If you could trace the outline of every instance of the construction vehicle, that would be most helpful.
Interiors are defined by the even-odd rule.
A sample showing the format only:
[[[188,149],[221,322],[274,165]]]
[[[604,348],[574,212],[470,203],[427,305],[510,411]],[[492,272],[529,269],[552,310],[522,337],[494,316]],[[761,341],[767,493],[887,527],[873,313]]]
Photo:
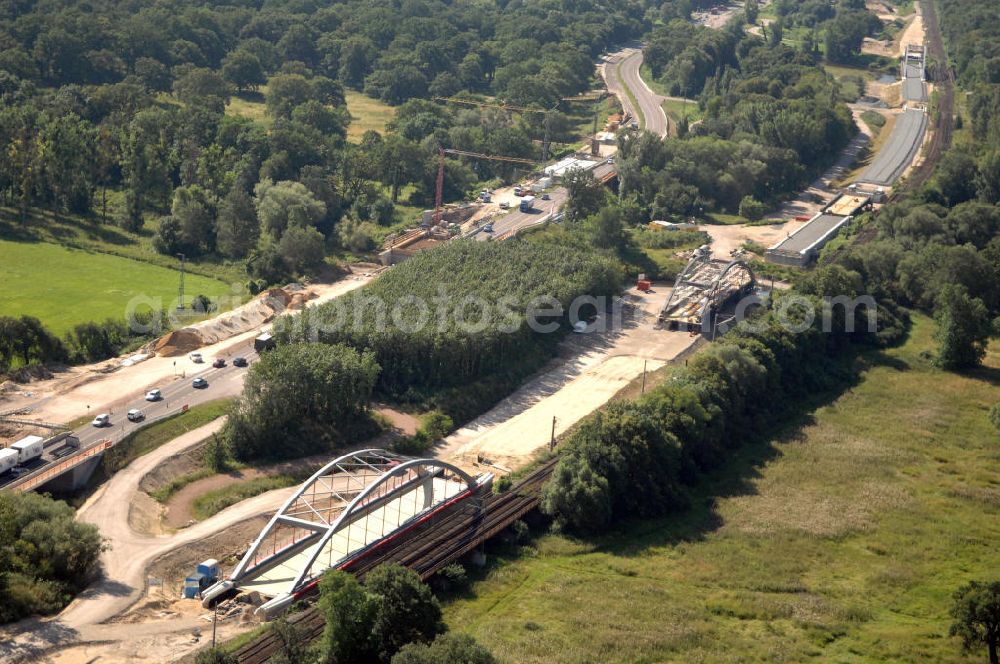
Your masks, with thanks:
[[[271,333],[263,333],[254,339],[254,350],[259,353],[264,351],[273,349],[275,346],[275,341]]]

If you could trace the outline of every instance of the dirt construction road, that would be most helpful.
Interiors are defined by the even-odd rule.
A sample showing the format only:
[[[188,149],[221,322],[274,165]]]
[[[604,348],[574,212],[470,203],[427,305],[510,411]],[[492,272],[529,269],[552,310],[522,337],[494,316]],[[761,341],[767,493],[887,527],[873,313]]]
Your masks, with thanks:
[[[481,456],[504,468],[515,469],[523,465],[551,441],[553,416],[557,436],[591,412],[600,407],[643,372],[656,370],[694,344],[697,338],[683,332],[654,329],[657,314],[672,289],[664,286],[650,293],[642,293],[633,289],[624,297],[620,329],[573,336],[566,344],[579,346],[579,352],[529,382],[495,407],[449,437],[436,452],[438,456],[468,467]],[[612,317],[603,315],[595,324],[611,323]]]
[[[101,556],[106,576],[85,591],[54,619],[24,621],[0,634],[0,662],[38,662],[40,652],[71,643],[110,641],[120,640],[135,644],[138,658],[155,657],[147,651],[151,644],[134,638],[137,632],[150,633],[188,632],[193,628],[205,625],[193,617],[139,625],[105,623],[141,599],[145,589],[145,569],[155,558],[182,545],[199,540],[239,522],[273,509],[292,492],[293,488],[277,490],[246,500],[171,536],[157,537],[138,534],[129,526],[129,513],[134,507],[139,481],[162,461],[194,446],[222,427],[223,418],[191,431],[139,459],[120,471],[90,498],[78,511],[78,520],[96,525],[112,547]]]

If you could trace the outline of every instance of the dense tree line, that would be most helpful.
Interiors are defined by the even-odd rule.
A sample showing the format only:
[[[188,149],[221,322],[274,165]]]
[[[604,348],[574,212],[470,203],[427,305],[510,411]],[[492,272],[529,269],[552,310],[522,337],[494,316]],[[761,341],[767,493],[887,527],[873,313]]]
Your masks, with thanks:
[[[162,312],[137,312],[130,321],[114,319],[108,319],[99,323],[82,323],[75,326],[61,339],[45,327],[38,319],[28,316],[13,317],[5,316],[0,317],[0,374],[17,368],[54,363],[65,363],[76,364],[99,361],[118,355],[122,351],[150,340],[160,333],[165,324]]]
[[[879,35],[883,29],[881,21],[874,13],[868,11],[863,0],[843,0],[833,3],[822,0],[776,0],[773,7],[778,19],[771,27],[773,31],[776,24],[779,31],[789,28],[808,28],[802,49],[808,52],[817,52],[821,43],[827,59],[833,62],[848,62],[860,54],[864,38]],[[897,28],[903,24],[897,21]]]
[[[61,609],[92,580],[97,571],[103,543],[96,527],[76,522],[73,509],[64,503],[33,492],[24,493],[5,491],[0,493],[0,624],[33,615],[53,613]]]
[[[773,202],[794,192],[841,151],[856,131],[848,108],[837,101],[838,84],[818,66],[813,55],[743,33],[739,23],[732,23],[720,31],[693,27],[681,21],[654,30],[644,53],[654,74],[674,93],[697,97],[707,116],[682,136],[661,141],[649,135],[627,136],[620,141],[619,170],[623,197],[632,197],[653,219],[690,215],[719,208],[736,214],[745,202]]]
[[[771,310],[761,312],[750,324],[742,323],[639,400],[617,402],[585,419],[562,446],[561,459],[544,491],[542,509],[555,517],[558,525],[579,531],[601,531],[615,520],[632,516],[656,517],[687,506],[687,488],[707,472],[723,464],[734,449],[762,434],[791,405],[808,395],[829,388],[845,378],[845,368],[836,358],[853,344],[887,343],[898,339],[905,330],[891,303],[882,303],[877,314],[877,332],[868,333],[867,308],[861,307],[849,312],[842,307],[834,307],[830,334],[821,330],[821,316],[805,322],[800,308],[783,305],[786,294],[778,294]],[[836,265],[816,271],[801,283],[796,295],[812,299],[815,313],[822,310],[819,295],[862,295],[861,276]],[[847,332],[847,316],[853,316],[853,332]],[[804,328],[793,332],[792,325]]]
[[[563,310],[554,316],[538,320],[555,325],[553,331],[566,331],[566,315],[574,299],[583,295],[611,295],[617,293],[623,280],[620,265],[613,259],[585,246],[562,247],[551,242],[512,241],[489,243],[458,240],[416,255],[365,287],[300,314],[280,320],[276,326],[278,339],[285,343],[316,338],[327,343],[342,343],[360,350],[371,351],[382,368],[378,383],[380,391],[398,396],[410,389],[461,385],[508,368],[525,357],[537,355],[540,348],[549,349],[559,335],[533,331],[527,323],[527,311],[536,298],[551,296]]]
[[[248,371],[241,395],[231,410],[224,434],[232,454],[239,460],[260,459],[295,458],[333,449],[372,431],[367,415],[367,407],[380,370],[372,352],[361,353],[340,345],[312,344],[287,344],[264,354]]]
[[[395,104],[424,94],[449,95],[460,90],[489,92],[516,103],[538,102],[546,105],[585,86],[592,76],[592,59],[610,45],[640,36],[653,17],[644,18],[645,4],[633,1],[608,5],[589,0],[569,5],[552,0],[503,6],[450,4],[432,0],[412,0],[402,3],[347,0],[330,5],[282,1],[264,4],[206,5],[188,0],[172,0],[167,4],[142,1],[127,7],[101,0],[85,6],[63,1],[30,7],[11,2],[0,5],[0,69],[19,80],[47,86],[112,84],[134,79],[153,89],[165,92],[179,77],[177,68],[187,66],[215,70],[237,89],[254,89],[286,62],[297,62],[322,76]]]
[[[562,98],[592,86],[594,58],[609,45],[640,36],[653,20],[638,1],[607,7],[590,0],[570,5],[553,1],[501,7],[454,5],[428,0],[402,3],[347,1],[323,7],[310,2],[207,6],[187,0],[122,6],[101,0],[84,8],[64,1],[44,6],[0,5],[0,201],[26,214],[32,207],[99,216],[136,232],[152,225],[159,252],[245,261],[252,280],[272,282],[321,269],[326,250],[337,247],[367,252],[384,233],[376,227],[397,222],[393,206],[406,186],[412,204],[427,205],[433,201],[439,146],[524,157],[538,156],[533,142],[545,132],[540,116],[516,117],[489,109],[446,107],[415,99],[456,94],[489,95],[514,104],[551,108]],[[402,108],[388,136],[367,135],[361,146],[346,144],[345,88],[359,90]],[[475,181],[515,175],[509,164],[449,161],[446,196],[464,197]],[[266,118],[260,122],[224,112],[232,95],[255,95],[265,85]],[[576,127],[558,111],[547,119],[552,140],[575,140]],[[305,213],[274,224],[275,202],[293,205]]]

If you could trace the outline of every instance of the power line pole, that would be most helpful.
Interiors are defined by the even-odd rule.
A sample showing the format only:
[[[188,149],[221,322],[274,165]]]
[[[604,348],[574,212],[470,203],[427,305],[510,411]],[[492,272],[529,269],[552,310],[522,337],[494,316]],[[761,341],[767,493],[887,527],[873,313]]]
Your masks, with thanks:
[[[552,421],[552,428],[550,442],[550,450],[553,450],[555,446],[555,435],[556,423],[557,419],[556,416],[553,416]]]
[[[177,310],[184,310],[184,274],[185,276],[184,268],[185,254],[181,253],[176,254],[180,260],[180,272],[179,277],[178,300]]]

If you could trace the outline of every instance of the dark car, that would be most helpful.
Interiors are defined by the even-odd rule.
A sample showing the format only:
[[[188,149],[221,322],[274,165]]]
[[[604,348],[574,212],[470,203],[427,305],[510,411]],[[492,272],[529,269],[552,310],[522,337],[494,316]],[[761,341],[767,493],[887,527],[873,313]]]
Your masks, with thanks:
[[[196,377],[192,382],[192,386],[195,388],[205,388],[209,385],[206,379],[202,377]]]
[[[236,367],[244,367],[248,366],[248,361],[243,357],[235,357],[231,363]]]
[[[222,368],[226,366],[226,362],[225,359],[221,358],[216,358],[213,362],[212,366],[215,368]]]

